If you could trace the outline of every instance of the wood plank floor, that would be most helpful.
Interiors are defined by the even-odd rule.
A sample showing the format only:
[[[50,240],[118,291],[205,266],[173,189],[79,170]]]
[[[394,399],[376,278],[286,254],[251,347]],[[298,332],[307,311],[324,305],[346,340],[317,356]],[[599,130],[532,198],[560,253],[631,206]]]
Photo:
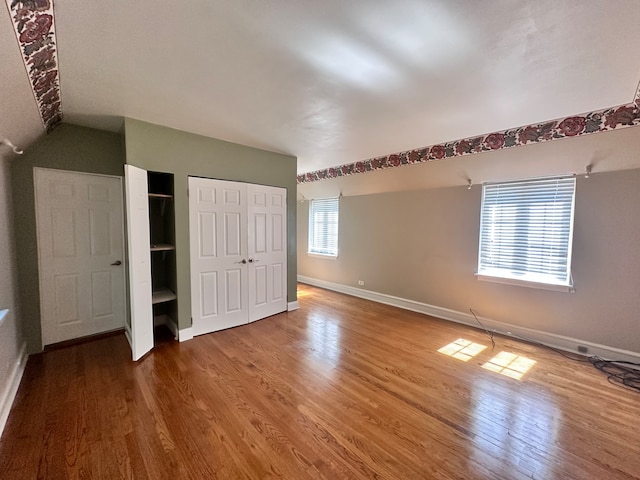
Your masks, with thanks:
[[[163,340],[141,362],[133,364],[125,337],[121,334],[31,357],[0,445],[0,478],[5,479],[257,479],[261,478],[310,479],[621,479],[640,478],[640,394],[608,383],[605,376],[588,364],[574,362],[545,349],[497,336],[494,350],[482,331],[300,284],[300,310],[181,343]],[[488,347],[473,357],[473,346],[456,354],[464,360],[437,351],[460,338]],[[518,356],[501,374],[482,367],[502,352],[503,361],[493,360],[503,366]],[[529,365],[524,358],[536,361],[520,380],[503,374],[517,375]]]

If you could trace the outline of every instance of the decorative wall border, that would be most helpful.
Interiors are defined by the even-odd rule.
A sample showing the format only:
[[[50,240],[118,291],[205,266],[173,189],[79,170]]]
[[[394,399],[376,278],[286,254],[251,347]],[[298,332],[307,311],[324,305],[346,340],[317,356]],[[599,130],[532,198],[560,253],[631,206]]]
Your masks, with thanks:
[[[297,183],[308,183],[333,178],[426,162],[537,143],[640,125],[640,86],[633,103],[541,123],[501,131],[411,150],[301,174],[297,176]]]
[[[53,0],[6,0],[24,63],[43,124],[48,133],[50,131],[62,121],[62,111],[55,28]]]

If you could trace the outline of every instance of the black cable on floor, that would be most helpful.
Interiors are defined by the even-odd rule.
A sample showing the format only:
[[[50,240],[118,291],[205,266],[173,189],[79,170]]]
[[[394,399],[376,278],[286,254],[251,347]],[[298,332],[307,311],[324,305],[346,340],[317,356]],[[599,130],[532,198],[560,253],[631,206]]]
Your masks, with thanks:
[[[489,332],[491,331],[487,330],[485,326],[481,323],[476,314],[472,308],[468,308],[473,315],[476,321],[486,333],[488,336],[492,344],[492,349],[495,348],[494,332]]]
[[[558,354],[564,357],[573,361],[584,363],[590,363],[589,357],[584,357],[580,355],[574,355],[568,354],[562,350],[556,348],[529,338],[515,334],[509,332],[509,335],[529,343],[543,347],[553,351]]]
[[[624,386],[635,391],[640,392],[640,364],[626,361],[613,361],[605,360],[595,356],[593,356],[588,359],[594,366],[596,368],[606,374],[610,383]]]
[[[509,332],[507,332],[508,335],[532,344],[546,348],[570,360],[583,363],[590,363],[596,368],[606,374],[610,383],[625,387],[635,391],[640,392],[640,363],[629,362],[627,361],[605,360],[597,356],[591,356],[586,358],[568,354],[561,350],[529,338]],[[495,347],[494,335],[496,331],[490,331],[481,323],[473,309],[469,309],[476,321],[482,328],[486,332],[492,343],[493,347]]]

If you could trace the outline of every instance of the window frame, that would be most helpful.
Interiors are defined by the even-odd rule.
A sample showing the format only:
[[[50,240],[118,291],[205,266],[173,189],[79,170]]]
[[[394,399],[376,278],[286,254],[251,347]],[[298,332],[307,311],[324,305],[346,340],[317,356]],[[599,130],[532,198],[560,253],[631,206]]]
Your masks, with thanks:
[[[575,292],[571,270],[573,247],[573,240],[575,221],[576,187],[576,179],[574,175],[568,176],[541,177],[499,182],[490,182],[483,184],[480,212],[480,223],[478,245],[477,270],[475,274],[478,280],[564,292]],[[539,181],[542,190],[546,189],[541,186],[553,181],[563,182],[567,185],[572,184],[572,190],[570,194],[570,209],[568,215],[569,233],[561,238],[567,242],[561,245],[566,251],[564,258],[566,262],[566,275],[564,279],[552,279],[552,274],[548,274],[546,278],[541,274],[529,271],[521,273],[504,268],[491,268],[483,264],[483,243],[486,239],[488,233],[485,229],[488,220],[484,217],[488,210],[485,206],[487,188],[493,188],[497,186],[514,187],[522,187],[527,184],[533,184]],[[519,207],[530,208],[534,203],[534,201],[518,203]],[[529,238],[532,225],[528,222],[525,236]],[[535,225],[537,228],[542,224],[546,228],[550,228],[546,220]],[[512,258],[525,258],[529,255],[512,256]],[[563,220],[567,221],[567,216],[563,215]],[[545,237],[549,231],[544,230]],[[564,200],[566,208],[566,194]],[[520,229],[523,225],[518,223]],[[522,272],[519,268],[518,272]]]
[[[307,254],[310,256],[316,256],[322,258],[337,259],[339,250],[339,223],[340,197],[329,197],[331,198],[313,199],[309,200],[309,212],[308,243]],[[324,229],[331,230],[321,234],[325,237],[335,237],[332,239],[325,239],[324,246],[313,243],[317,238],[315,231],[318,224],[322,224]],[[336,214],[335,222],[329,222],[326,215],[323,222],[314,222],[314,216],[316,213],[320,214],[324,212],[328,214]],[[314,205],[318,206],[318,212],[314,212]],[[335,207],[333,210],[329,209],[332,203]],[[331,243],[335,245],[335,249],[330,248]]]

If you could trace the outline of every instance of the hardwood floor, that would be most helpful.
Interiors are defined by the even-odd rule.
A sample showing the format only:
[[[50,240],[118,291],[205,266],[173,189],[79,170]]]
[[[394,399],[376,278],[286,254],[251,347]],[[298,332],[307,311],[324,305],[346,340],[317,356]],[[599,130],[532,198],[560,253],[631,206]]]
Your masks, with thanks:
[[[640,394],[608,383],[606,377],[589,364],[575,362],[542,348],[496,336],[495,349],[482,331],[300,284],[300,310],[279,315],[245,326],[199,337],[184,343],[162,340],[144,360],[133,364],[124,334],[48,352],[30,359],[0,445],[0,478],[5,479],[256,479],[260,478],[313,479],[619,479],[640,478]],[[460,338],[487,347],[473,357],[474,346],[452,345],[448,352],[467,361],[437,351]],[[515,376],[535,362],[520,380],[486,369],[482,365],[504,352],[493,368]]]

